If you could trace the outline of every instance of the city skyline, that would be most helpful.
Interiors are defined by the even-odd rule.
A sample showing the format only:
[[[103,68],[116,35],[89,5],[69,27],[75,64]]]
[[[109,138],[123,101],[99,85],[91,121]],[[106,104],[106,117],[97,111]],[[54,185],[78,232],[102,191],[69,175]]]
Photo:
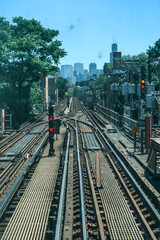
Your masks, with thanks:
[[[82,64],[83,66],[83,71],[86,70],[90,72],[90,66],[96,65],[96,70],[102,70],[103,70],[104,64],[107,62],[104,62],[103,66],[101,66],[103,67],[98,69],[97,66],[96,62],[90,62],[88,66],[88,68],[87,66],[84,70],[84,65],[83,63],[77,62],[72,64],[67,63],[65,64],[61,64],[60,67],[61,69],[61,67],[67,65],[65,66],[69,65],[73,67],[73,71],[77,71],[75,69],[76,67],[79,68],[78,66],[80,63],[80,65]],[[111,52],[109,54],[110,57],[109,62],[106,63],[109,63],[113,63],[113,52],[119,51],[118,50],[118,44],[115,42],[114,41],[111,45]]]
[[[97,69],[97,67],[96,63],[90,63],[89,66],[89,70],[85,69],[84,70],[83,63],[74,63],[74,65],[68,64],[61,65],[61,67],[58,73],[57,74],[64,78],[65,78],[70,82],[68,83],[73,83],[77,82],[86,81],[91,78],[95,75],[103,73],[103,69]]]
[[[41,0],[29,0],[24,2],[20,0],[1,0],[0,16],[5,18],[10,21],[15,17],[21,16],[27,19],[34,19],[41,22],[44,27],[57,30],[59,31],[58,40],[62,41],[62,47],[69,54],[60,60],[60,65],[70,64],[72,65],[77,62],[84,62],[84,69],[88,69],[89,63],[96,63],[98,69],[102,69],[105,62],[109,62],[110,60],[111,44],[115,42],[117,43],[121,52],[125,55],[137,55],[144,52],[160,38],[160,34],[156,27],[160,25],[160,0],[142,0],[140,1],[136,0],[132,1],[122,0],[121,1],[115,0],[111,1],[107,0],[80,0],[75,4],[75,0],[62,0],[58,1],[52,0],[46,0],[45,2]]]
[[[89,73],[89,68],[90,64],[95,64],[96,64],[96,66],[98,65],[94,62],[94,63],[93,62],[89,63],[88,67],[84,68],[84,64],[79,62],[77,62],[72,64],[66,63],[67,64],[62,64],[61,67],[67,65],[65,66],[69,65],[67,66],[72,66],[73,67],[73,71],[75,71],[75,67],[74,69],[75,64],[83,64],[83,71],[87,70]],[[102,68],[99,69],[98,67],[97,70],[103,70],[103,65]]]

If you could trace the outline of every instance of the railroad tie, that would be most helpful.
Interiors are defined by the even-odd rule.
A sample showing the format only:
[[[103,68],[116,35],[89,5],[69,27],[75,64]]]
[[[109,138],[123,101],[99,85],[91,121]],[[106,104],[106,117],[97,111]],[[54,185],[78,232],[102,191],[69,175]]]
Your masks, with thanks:
[[[40,161],[27,187],[10,220],[8,224],[2,237],[2,240],[21,239],[27,240],[30,239],[44,239],[46,227],[47,227],[47,222],[48,218],[53,194],[53,190],[55,186],[59,163],[59,159],[55,157],[53,162],[53,158],[43,157]]]
[[[136,221],[133,215],[132,214],[128,204],[115,177],[103,155],[102,153],[101,155],[102,173],[103,183],[102,181],[103,187],[103,189],[99,189],[102,200],[102,202],[104,209],[105,213],[110,235],[111,235],[111,239],[143,239],[143,237],[141,233],[138,228]],[[94,171],[95,173],[95,161],[92,156],[92,163]]]

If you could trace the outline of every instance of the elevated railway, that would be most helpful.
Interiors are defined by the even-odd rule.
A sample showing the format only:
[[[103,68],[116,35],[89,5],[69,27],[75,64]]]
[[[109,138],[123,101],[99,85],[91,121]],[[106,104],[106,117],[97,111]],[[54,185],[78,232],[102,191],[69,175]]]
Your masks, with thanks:
[[[48,156],[48,147],[47,140],[48,136],[46,119],[45,115],[41,123],[37,123],[30,131],[26,131],[29,136],[36,136],[27,141],[31,143],[41,135],[41,141],[37,142],[38,146],[34,149],[32,145],[20,147],[15,147],[14,144],[18,143],[20,138],[11,146],[4,148],[8,144],[3,141],[2,146],[2,154],[6,157],[10,156],[4,154],[13,152],[14,148],[19,151],[14,157],[18,163],[18,157],[27,156],[26,165],[23,163],[16,172],[15,179],[10,176],[14,168],[13,163],[10,167],[6,166],[5,171],[2,175],[2,183],[1,222],[2,224],[0,228],[1,239],[112,239],[160,239],[160,223],[159,200],[140,179],[123,154],[112,144],[105,131],[105,124],[99,116],[89,111],[76,99],[73,99],[68,110],[63,102],[59,115],[63,122],[61,128],[61,134],[55,142],[55,152],[56,156]],[[23,177],[16,187],[14,193],[7,197],[13,187],[19,180],[20,176]],[[30,154],[27,152],[30,148],[32,152]]]

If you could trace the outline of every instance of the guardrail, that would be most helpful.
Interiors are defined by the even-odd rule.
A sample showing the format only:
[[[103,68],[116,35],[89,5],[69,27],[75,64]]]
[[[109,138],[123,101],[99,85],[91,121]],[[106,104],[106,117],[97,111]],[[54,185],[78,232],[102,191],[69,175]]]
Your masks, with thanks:
[[[126,115],[124,114],[122,117],[122,129],[125,133],[126,134],[130,136],[130,137],[134,137],[134,132],[132,131],[132,127],[135,126],[137,126],[137,121],[130,118]],[[139,139],[139,134],[137,134],[138,136]]]
[[[114,124],[115,126],[119,128],[120,126],[121,128],[121,115],[118,113],[108,108],[106,108],[98,104],[97,105],[97,111],[99,111],[109,122]]]
[[[137,126],[137,121],[132,119],[126,115],[121,115],[118,113],[112,110],[113,109],[106,108],[98,104],[97,105],[97,111],[104,116],[104,118],[108,120],[111,124],[113,124],[118,128],[120,128],[121,127],[124,132],[132,138],[134,138],[134,132],[132,131],[132,127],[135,126]],[[140,137],[138,132],[137,135],[136,133],[137,141],[140,141]]]

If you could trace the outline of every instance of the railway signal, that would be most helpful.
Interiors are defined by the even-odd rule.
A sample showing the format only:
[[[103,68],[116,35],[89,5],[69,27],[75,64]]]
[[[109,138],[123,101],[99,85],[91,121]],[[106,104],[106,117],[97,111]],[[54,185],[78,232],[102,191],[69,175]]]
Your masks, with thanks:
[[[143,64],[141,67],[141,83],[140,87],[141,93],[141,99],[145,99],[146,88],[145,79],[145,67]]]
[[[52,105],[51,104],[50,102],[49,111],[49,141],[50,145],[49,152],[49,156],[53,156],[54,154],[54,150],[53,146],[54,142],[54,115],[53,117],[54,110]]]
[[[53,116],[49,116],[49,135],[51,138],[54,133],[54,128],[53,123],[54,119]]]

